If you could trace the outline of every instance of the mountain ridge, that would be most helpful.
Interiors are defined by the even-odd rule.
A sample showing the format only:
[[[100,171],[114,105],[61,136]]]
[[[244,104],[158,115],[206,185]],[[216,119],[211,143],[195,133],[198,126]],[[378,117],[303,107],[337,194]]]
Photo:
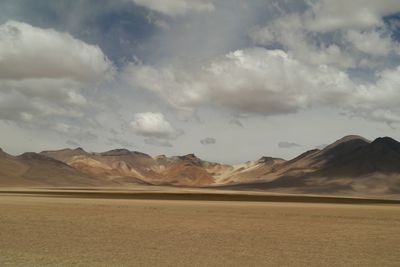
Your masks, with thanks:
[[[171,156],[161,155],[152,157],[146,153],[120,148],[98,153],[87,152],[83,148],[52,150],[48,150],[37,153],[29,152],[16,156],[12,156],[0,149],[0,186],[9,183],[13,178],[17,185],[19,178],[22,185],[27,181],[34,185],[56,185],[123,186],[139,184],[221,188],[232,187],[239,189],[244,188],[250,188],[256,190],[265,190],[300,193],[334,192],[338,193],[349,192],[381,192],[400,193],[400,142],[388,137],[381,137],[371,141],[356,135],[350,135],[337,140],[323,149],[316,149],[308,151],[290,160],[265,156],[257,160],[247,162],[242,164],[232,165],[206,161],[193,154],[178,156]],[[13,168],[21,170],[12,174]]]

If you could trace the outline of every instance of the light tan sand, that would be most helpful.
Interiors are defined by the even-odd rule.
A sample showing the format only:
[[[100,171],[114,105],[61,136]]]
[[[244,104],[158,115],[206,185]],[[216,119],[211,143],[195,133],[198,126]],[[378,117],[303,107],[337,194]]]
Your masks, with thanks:
[[[97,199],[31,196],[4,196],[0,197],[0,266],[400,266],[400,205],[357,205],[301,203],[235,202],[151,200]]]

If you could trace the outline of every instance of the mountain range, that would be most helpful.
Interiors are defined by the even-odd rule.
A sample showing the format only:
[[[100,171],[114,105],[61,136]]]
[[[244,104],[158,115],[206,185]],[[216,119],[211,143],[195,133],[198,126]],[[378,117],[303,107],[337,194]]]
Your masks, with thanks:
[[[279,158],[267,157],[237,165],[229,165],[205,161],[192,154],[168,157],[164,155],[153,157],[144,153],[125,149],[118,149],[100,153],[90,153],[81,148],[50,151],[45,151],[38,153],[29,152],[18,156],[12,156],[0,149],[0,186],[17,187],[62,187],[66,186],[75,187],[126,187],[139,184],[144,185],[157,185],[224,188],[243,190],[256,190],[291,193],[326,194],[387,194],[396,195],[400,193],[400,142],[388,137],[378,138],[372,142],[360,136],[352,135],[343,138],[322,149],[310,150],[293,159],[287,161]]]

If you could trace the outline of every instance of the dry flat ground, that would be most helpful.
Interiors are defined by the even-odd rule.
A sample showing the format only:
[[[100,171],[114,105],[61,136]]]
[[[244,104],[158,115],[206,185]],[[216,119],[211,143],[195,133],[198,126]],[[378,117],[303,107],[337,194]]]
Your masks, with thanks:
[[[4,194],[0,194],[0,266],[400,266],[400,206],[384,204],[337,204],[219,201],[119,199],[84,198],[61,196],[28,195]]]

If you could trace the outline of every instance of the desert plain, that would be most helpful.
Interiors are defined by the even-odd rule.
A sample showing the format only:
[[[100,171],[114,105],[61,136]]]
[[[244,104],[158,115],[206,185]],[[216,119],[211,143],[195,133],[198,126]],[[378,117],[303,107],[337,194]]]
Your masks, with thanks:
[[[3,190],[0,194],[0,266],[400,266],[400,206],[398,202],[344,198],[314,198],[305,196],[275,195],[252,194],[229,192],[218,192],[214,198],[209,196],[213,194],[199,189],[195,191],[158,187],[152,191],[141,189],[135,192],[75,190]]]

